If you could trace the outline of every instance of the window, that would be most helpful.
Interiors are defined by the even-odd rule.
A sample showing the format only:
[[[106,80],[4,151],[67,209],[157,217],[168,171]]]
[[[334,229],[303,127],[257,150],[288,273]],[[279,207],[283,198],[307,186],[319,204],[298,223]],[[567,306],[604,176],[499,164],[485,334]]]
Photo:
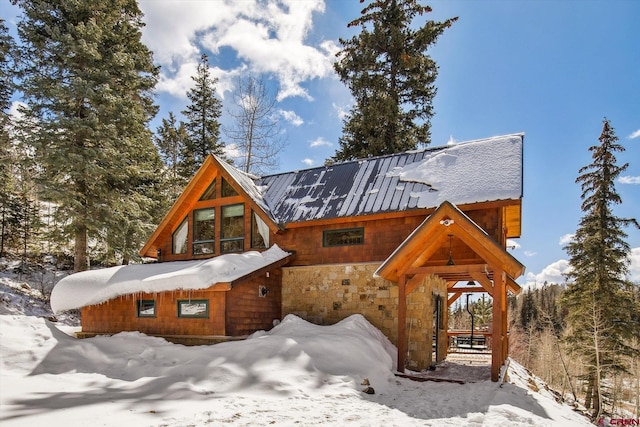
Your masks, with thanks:
[[[137,300],[137,317],[156,317],[156,313],[155,300]]]
[[[364,227],[357,228],[334,230],[328,230],[323,232],[323,246],[327,247],[349,245],[360,245],[364,244]]]
[[[222,206],[221,217],[221,253],[240,252],[244,251],[244,204],[239,204],[235,205]]]
[[[185,218],[178,228],[173,232],[172,239],[172,246],[173,254],[183,254],[187,253],[188,226],[187,218]]]
[[[178,300],[177,304],[178,317],[183,318],[209,318],[209,300]]]
[[[251,237],[251,247],[258,249],[267,248],[269,244],[269,229],[266,223],[254,212],[252,212]]]
[[[216,197],[216,182],[215,178],[212,182],[202,195],[199,200],[202,201],[215,199]]]
[[[193,215],[194,220],[193,233],[193,255],[212,254],[215,252],[214,246],[215,240],[215,208],[208,208],[206,209],[194,210]]]
[[[222,179],[221,194],[222,197],[228,197],[237,196],[238,194],[236,190],[224,179]]]

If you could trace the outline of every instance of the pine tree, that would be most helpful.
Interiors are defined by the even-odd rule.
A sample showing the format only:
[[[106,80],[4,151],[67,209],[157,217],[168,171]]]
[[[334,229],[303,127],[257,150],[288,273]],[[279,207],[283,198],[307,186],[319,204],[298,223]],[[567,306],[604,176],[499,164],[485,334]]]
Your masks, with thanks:
[[[192,176],[182,176],[180,166],[181,152],[183,152],[187,138],[186,128],[184,122],[177,123],[177,119],[171,111],[168,118],[162,118],[161,126],[157,127],[155,142],[164,165],[164,182],[166,186],[166,191],[165,198],[172,203],[180,194]]]
[[[361,27],[361,33],[348,40],[340,39],[342,47],[334,67],[342,82],[347,84],[355,100],[355,104],[345,120],[339,149],[333,160],[346,160],[388,154],[416,148],[420,144],[428,144],[430,140],[430,120],[433,115],[432,101],[436,93],[435,81],[437,74],[437,66],[427,51],[441,34],[458,19],[454,17],[439,23],[428,19],[420,28],[414,29],[414,18],[431,12],[431,7],[420,5],[417,0],[374,0],[361,11],[361,17],[349,23],[347,27]]]
[[[613,214],[612,205],[621,204],[622,200],[615,189],[615,180],[629,165],[617,166],[615,152],[624,152],[624,147],[617,143],[618,139],[609,121],[605,118],[599,144],[588,148],[592,153],[592,163],[580,169],[576,182],[581,184],[583,214],[573,240],[566,247],[572,269],[568,275],[568,285],[562,300],[568,311],[567,319],[571,332],[567,339],[578,353],[582,355],[587,367],[587,382],[588,386],[585,407],[593,409],[593,418],[598,419],[603,411],[603,380],[608,374],[624,368],[622,356],[628,353],[630,349],[625,340],[639,327],[632,323],[632,314],[639,309],[632,304],[632,285],[626,280],[630,251],[623,228],[632,225],[638,226],[636,219],[620,218]]]
[[[10,101],[14,87],[12,75],[12,67],[10,53],[15,49],[13,40],[10,36],[7,28],[4,24],[4,20],[0,18],[0,257],[5,253],[5,244],[10,239],[12,234],[10,230],[13,208],[13,186],[12,171],[13,157],[11,151],[11,141],[9,129],[10,124],[9,113]]]
[[[181,175],[189,177],[193,176],[209,154],[214,154],[224,158],[223,144],[219,141],[220,127],[219,120],[221,116],[222,104],[216,95],[215,90],[217,82],[217,78],[212,77],[209,67],[207,55],[203,54],[197,68],[197,73],[192,78],[196,85],[188,92],[187,96],[191,102],[182,113],[186,119],[185,125],[187,130],[188,138],[181,154]]]
[[[29,108],[26,112],[39,124],[33,129],[34,147],[42,172],[40,187],[45,198],[57,204],[55,215],[58,223],[66,225],[62,231],[75,242],[74,267],[76,271],[87,269],[87,236],[98,238],[109,232],[117,242],[129,235],[133,223],[136,229],[148,206],[148,196],[140,192],[141,188],[157,179],[157,155],[147,124],[158,110],[153,102],[152,91],[157,81],[158,70],[153,64],[151,53],[141,41],[142,14],[135,0],[100,0],[82,1],[12,0],[23,9],[23,17],[18,26],[22,52],[19,73],[23,93]]]

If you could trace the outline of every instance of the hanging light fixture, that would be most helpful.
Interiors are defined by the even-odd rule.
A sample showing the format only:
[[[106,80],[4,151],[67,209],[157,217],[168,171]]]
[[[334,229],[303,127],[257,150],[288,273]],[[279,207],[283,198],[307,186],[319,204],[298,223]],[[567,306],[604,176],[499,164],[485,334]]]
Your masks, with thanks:
[[[475,282],[471,280],[469,282],[468,280],[467,287],[473,287],[475,286]]]
[[[452,240],[453,234],[448,234],[449,239],[450,243],[449,248],[449,257],[446,265],[450,266],[455,264],[452,257]]]

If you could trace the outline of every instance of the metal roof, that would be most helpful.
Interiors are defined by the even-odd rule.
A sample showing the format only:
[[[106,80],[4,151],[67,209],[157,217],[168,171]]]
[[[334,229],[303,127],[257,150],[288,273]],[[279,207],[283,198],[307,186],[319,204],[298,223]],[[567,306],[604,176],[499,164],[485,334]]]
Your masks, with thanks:
[[[522,146],[523,134],[513,134],[445,146],[339,163],[331,165],[261,177],[254,180],[255,190],[248,193],[256,199],[261,194],[261,204],[265,203],[271,215],[280,224],[313,220],[403,211],[419,208],[430,208],[439,206],[443,199],[459,204],[508,199],[518,199],[522,197]]]

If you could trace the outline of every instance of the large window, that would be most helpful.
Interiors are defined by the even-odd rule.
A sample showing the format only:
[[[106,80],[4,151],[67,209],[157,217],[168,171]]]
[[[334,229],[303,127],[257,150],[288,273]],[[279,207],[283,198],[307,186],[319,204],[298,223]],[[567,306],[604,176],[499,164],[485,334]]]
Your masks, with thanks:
[[[364,244],[364,228],[360,227],[361,228],[356,228],[333,230],[328,230],[323,232],[323,246],[327,247],[349,245],[359,245]]]
[[[215,209],[213,208],[194,210],[193,215],[193,220],[194,224],[193,229],[193,255],[210,254],[214,254],[215,250],[214,246],[215,242]]]
[[[185,218],[178,228],[173,232],[172,239],[172,248],[173,254],[183,254],[187,253],[188,237],[188,220]]]
[[[244,204],[233,205],[223,206],[221,212],[221,253],[240,252],[244,250]]]
[[[156,317],[156,311],[155,300],[137,300],[137,317]]]
[[[178,300],[177,305],[178,317],[185,318],[209,318],[209,300]]]

